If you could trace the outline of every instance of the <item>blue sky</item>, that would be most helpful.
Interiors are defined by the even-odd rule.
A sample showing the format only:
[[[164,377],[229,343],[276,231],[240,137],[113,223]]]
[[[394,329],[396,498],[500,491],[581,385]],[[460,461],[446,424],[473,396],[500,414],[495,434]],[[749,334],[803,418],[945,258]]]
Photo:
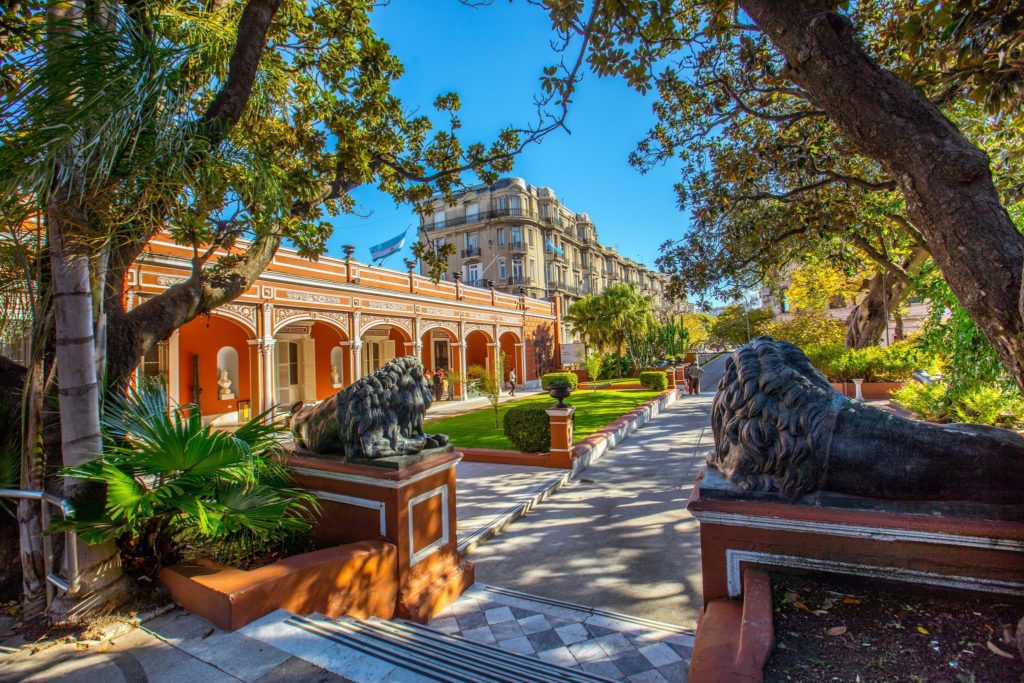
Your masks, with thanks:
[[[461,96],[464,140],[489,141],[504,125],[525,126],[535,119],[534,99],[543,67],[556,61],[549,42],[553,36],[546,13],[523,2],[496,0],[493,6],[472,9],[454,0],[397,0],[376,10],[373,16],[374,29],[389,43],[407,69],[395,90],[408,107],[416,106],[428,113],[436,95],[453,90]],[[675,163],[643,175],[628,165],[628,154],[654,121],[649,98],[641,97],[618,79],[600,79],[588,73],[578,92],[567,124],[573,133],[555,132],[517,158],[513,174],[535,185],[552,187],[562,202],[574,211],[590,213],[602,242],[652,267],[662,241],[681,235],[689,219],[677,208],[673,185],[679,177]],[[369,261],[369,246],[382,242],[412,225],[404,250],[384,263],[398,269],[415,239],[416,218],[410,206],[396,206],[392,198],[366,186],[355,193],[359,211],[369,217],[339,216],[328,253],[340,256],[342,243],[355,244],[359,261]]]

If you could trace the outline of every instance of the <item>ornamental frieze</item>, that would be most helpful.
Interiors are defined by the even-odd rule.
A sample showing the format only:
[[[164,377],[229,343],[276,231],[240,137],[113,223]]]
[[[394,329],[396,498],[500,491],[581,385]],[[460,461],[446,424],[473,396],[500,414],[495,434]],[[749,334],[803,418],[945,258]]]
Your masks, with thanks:
[[[256,322],[256,307],[252,305],[241,304],[237,303],[227,303],[218,307],[219,310],[231,313],[249,322],[255,327]]]
[[[174,285],[183,283],[188,281],[189,278],[166,276],[161,275],[156,278],[156,283],[161,286],[169,287]]]
[[[379,301],[372,299],[366,301],[365,306],[367,308],[371,308],[382,311],[398,311],[402,313],[412,313],[412,307],[407,304],[402,304],[392,301]]]
[[[523,331],[522,327],[499,326],[497,329],[497,334],[499,338],[504,334],[509,332],[515,334],[521,338],[523,335]]]
[[[319,303],[341,305],[345,302],[342,297],[324,294],[319,294],[295,290],[279,290],[279,294],[283,298],[291,300],[313,303]]]
[[[419,331],[422,332],[432,328],[441,328],[451,331],[457,338],[458,334],[458,321],[452,321],[432,319],[421,319],[418,326]]]
[[[401,318],[370,314],[362,314],[360,321],[360,337],[369,328],[382,323],[399,328],[407,332],[411,338],[412,335],[412,320],[407,318]]]

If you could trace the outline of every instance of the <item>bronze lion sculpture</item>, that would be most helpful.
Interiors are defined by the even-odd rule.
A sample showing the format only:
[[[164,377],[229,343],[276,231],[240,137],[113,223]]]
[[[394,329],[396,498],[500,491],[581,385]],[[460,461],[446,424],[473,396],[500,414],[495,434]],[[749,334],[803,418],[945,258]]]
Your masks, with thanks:
[[[971,501],[996,504],[1024,504],[1024,438],[1009,430],[979,425],[951,424],[941,425],[910,420],[851,399],[834,390],[797,346],[760,336],[730,354],[713,403],[712,419],[715,447],[707,461],[729,481],[752,491],[777,491],[792,500],[819,490],[884,499]]]
[[[388,456],[416,454],[423,450],[447,445],[449,439],[444,435],[426,435],[423,429],[424,414],[432,402],[432,393],[420,361],[411,355],[392,360],[373,373],[358,380],[345,389],[313,406],[303,406],[301,402],[292,407],[291,429],[300,445],[313,452],[359,459],[374,459]]]

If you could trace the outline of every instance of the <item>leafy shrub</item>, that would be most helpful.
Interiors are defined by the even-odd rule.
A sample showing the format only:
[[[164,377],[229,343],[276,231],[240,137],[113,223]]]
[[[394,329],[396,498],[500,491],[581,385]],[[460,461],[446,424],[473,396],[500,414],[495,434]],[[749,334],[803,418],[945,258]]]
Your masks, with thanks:
[[[662,371],[646,371],[639,374],[639,382],[646,389],[654,391],[660,391],[668,388],[668,381],[666,372]]]
[[[1011,428],[1019,428],[1024,425],[1024,399],[1014,386],[995,383],[979,384],[959,394],[953,394],[944,383],[937,382],[929,384],[911,382],[892,394],[893,401],[923,419],[935,422],[958,422],[989,425]]]
[[[596,383],[601,378],[602,360],[602,355],[595,350],[585,357],[584,362],[585,368],[587,372],[588,380],[592,383]]]
[[[867,382],[896,382],[907,381],[925,360],[916,344],[904,341],[895,343],[887,347],[872,346],[861,349],[845,349],[837,345],[812,345],[805,349],[809,359],[831,382],[849,382],[855,379],[863,379]]]
[[[105,485],[105,500],[76,502],[76,515],[67,525],[89,544],[117,539],[129,569],[152,576],[162,566],[204,554],[230,564],[245,564],[267,554],[284,550],[289,543],[302,540],[311,527],[310,513],[317,505],[314,496],[290,487],[290,474],[276,456],[280,426],[264,423],[266,414],[256,416],[231,434],[202,424],[200,412],[189,406],[168,410],[164,389],[152,384],[110,401],[103,419],[104,447],[102,456],[66,470],[62,474]]]
[[[568,384],[573,391],[577,390],[579,381],[577,375],[571,372],[554,372],[544,374],[541,378],[541,387],[546,390],[550,389],[552,385],[563,384]]]
[[[607,354],[603,357],[600,374],[600,378],[608,379],[628,376],[631,368],[629,360],[625,357],[621,361],[613,354]]]
[[[512,407],[507,410],[503,419],[503,431],[507,438],[515,445],[518,450],[526,452],[547,452],[550,448],[550,418],[543,407],[526,405]]]
[[[841,321],[834,318],[825,310],[799,310],[787,319],[766,320],[756,325],[756,333],[770,336],[778,340],[790,342],[802,348],[812,345],[841,346],[845,343],[846,327]],[[755,323],[751,320],[752,330]]]

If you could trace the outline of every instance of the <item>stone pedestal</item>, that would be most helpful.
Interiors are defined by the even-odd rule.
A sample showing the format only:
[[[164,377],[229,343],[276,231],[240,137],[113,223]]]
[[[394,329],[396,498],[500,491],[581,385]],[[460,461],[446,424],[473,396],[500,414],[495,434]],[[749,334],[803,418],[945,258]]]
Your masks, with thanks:
[[[549,451],[550,455],[551,466],[568,469],[572,467],[573,445],[573,416],[576,408],[570,405],[563,408],[551,408],[546,410],[550,420],[551,446]]]
[[[773,493],[752,493],[727,482],[715,469],[708,469],[699,476],[687,508],[700,521],[704,604],[719,598],[738,597],[742,592],[741,576],[745,567],[780,567],[869,576],[909,582],[1020,595],[1024,594],[1024,509],[1020,506],[999,506],[976,503],[951,503],[887,501],[820,492],[792,504]]]
[[[393,467],[356,464],[291,448],[287,459],[298,485],[314,492],[323,510],[313,535],[321,542],[338,544],[383,537],[398,548],[398,601],[396,612],[399,616],[425,622],[455,599],[474,582],[474,567],[457,553],[455,467],[462,456],[450,450],[413,462],[406,460]]]
[[[667,367],[665,371],[668,384],[666,388],[673,389],[677,388],[676,375],[675,369],[671,367]]]

